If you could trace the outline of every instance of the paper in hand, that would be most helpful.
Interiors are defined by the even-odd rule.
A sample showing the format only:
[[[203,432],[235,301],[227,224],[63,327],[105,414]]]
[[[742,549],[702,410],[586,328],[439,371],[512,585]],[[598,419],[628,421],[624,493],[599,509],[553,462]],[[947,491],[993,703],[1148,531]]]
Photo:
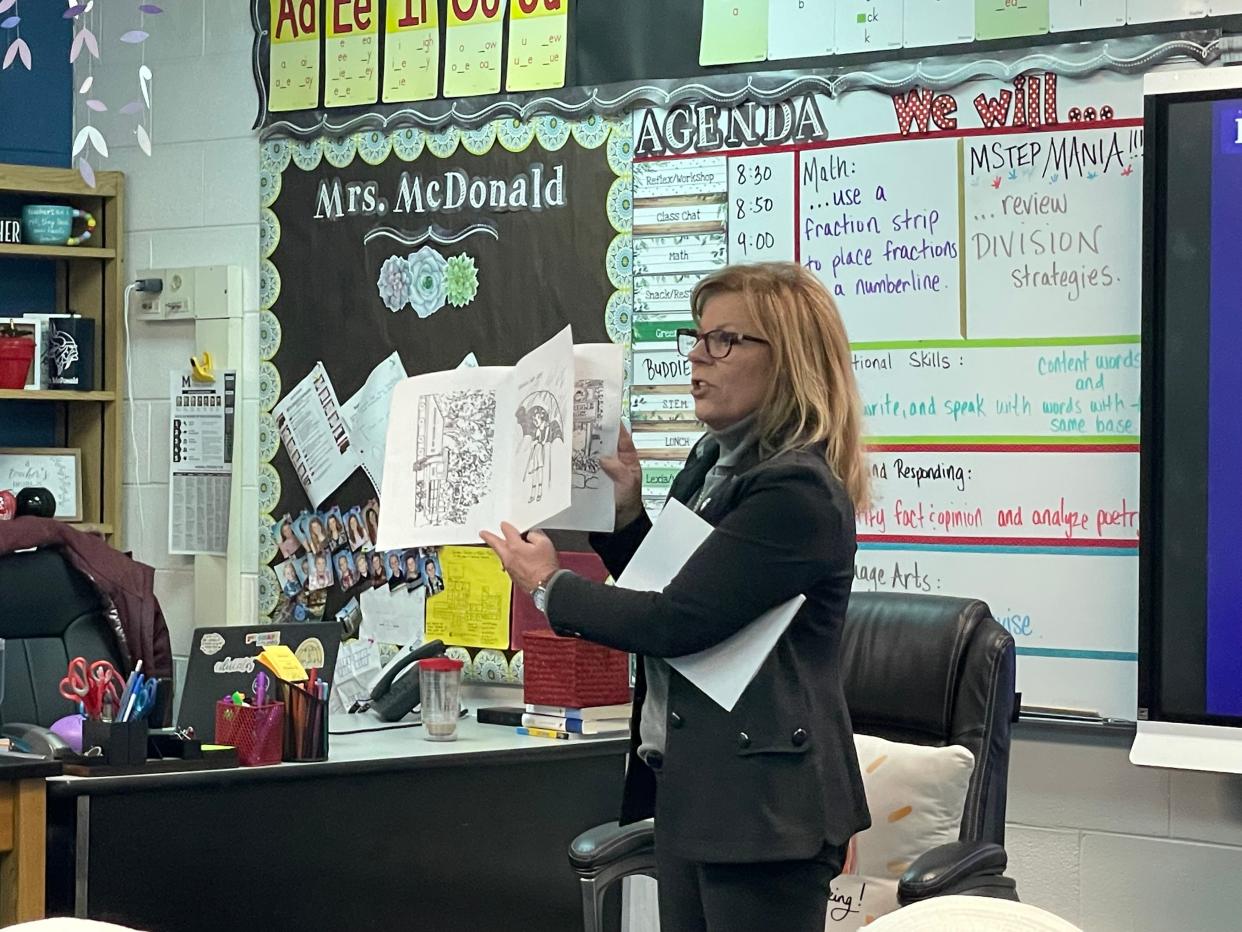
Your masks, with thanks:
[[[767,612],[721,643],[698,653],[667,659],[668,663],[726,711],[731,711],[805,601],[805,596],[799,596]],[[713,527],[675,499],[670,499],[617,582],[619,587],[641,591],[662,591],[712,532]]]

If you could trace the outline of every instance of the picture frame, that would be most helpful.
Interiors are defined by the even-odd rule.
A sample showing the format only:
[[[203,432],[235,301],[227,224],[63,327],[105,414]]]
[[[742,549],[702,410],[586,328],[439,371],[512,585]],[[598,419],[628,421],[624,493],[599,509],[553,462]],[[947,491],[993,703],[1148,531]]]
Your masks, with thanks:
[[[82,452],[80,448],[0,448],[0,489],[10,489],[15,496],[24,487],[44,487],[51,491],[56,500],[56,519],[70,523],[83,522],[82,474],[81,469]]]

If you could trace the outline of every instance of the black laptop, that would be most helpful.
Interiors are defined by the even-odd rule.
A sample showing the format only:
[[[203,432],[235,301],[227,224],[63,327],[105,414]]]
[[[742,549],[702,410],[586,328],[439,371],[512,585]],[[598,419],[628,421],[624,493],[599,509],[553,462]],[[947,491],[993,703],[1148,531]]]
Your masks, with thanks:
[[[264,668],[256,659],[265,646],[276,644],[288,645],[305,667],[318,667],[318,675],[330,682],[334,675],[341,634],[341,624],[333,621],[318,623],[286,623],[263,626],[230,626],[199,628],[194,631],[177,721],[179,727],[193,726],[197,738],[207,743],[214,741],[216,702],[236,691],[243,692],[252,702],[255,673]]]

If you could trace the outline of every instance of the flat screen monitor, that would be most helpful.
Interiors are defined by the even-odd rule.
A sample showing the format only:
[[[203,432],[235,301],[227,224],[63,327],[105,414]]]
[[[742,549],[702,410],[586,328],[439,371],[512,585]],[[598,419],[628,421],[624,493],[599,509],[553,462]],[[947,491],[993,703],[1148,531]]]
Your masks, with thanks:
[[[1242,76],[1231,69],[1211,69],[1204,79],[1167,83],[1155,93],[1149,83],[1145,117],[1145,242],[1140,635],[1140,719],[1215,725],[1242,725]]]

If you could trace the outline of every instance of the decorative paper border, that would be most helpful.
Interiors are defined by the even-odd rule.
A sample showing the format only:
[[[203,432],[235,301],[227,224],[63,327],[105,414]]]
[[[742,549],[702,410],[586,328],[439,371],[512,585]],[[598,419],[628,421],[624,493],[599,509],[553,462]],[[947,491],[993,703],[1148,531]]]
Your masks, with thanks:
[[[536,143],[549,152],[563,148],[571,138],[584,149],[596,149],[607,144],[608,163],[616,177],[603,206],[616,235],[608,250],[605,271],[615,288],[603,310],[608,336],[625,349],[623,411],[628,410],[631,361],[632,278],[627,273],[631,266],[630,233],[632,226],[632,128],[629,120],[609,121],[595,114],[578,121],[566,121],[553,114],[526,120],[504,119],[471,130],[452,126],[435,133],[408,127],[382,134],[372,128],[344,137],[323,136],[310,139],[269,138],[262,143],[260,163],[260,301],[259,528],[259,625],[272,623],[271,615],[279,606],[280,590],[272,564],[278,561],[278,544],[273,527],[282,489],[280,477],[273,463],[281,448],[272,411],[282,394],[280,375],[274,363],[282,342],[282,326],[273,308],[280,295],[280,274],[271,259],[281,239],[281,224],[272,208],[281,194],[283,174],[292,166],[311,172],[325,159],[335,167],[346,168],[356,157],[375,165],[392,155],[411,162],[426,149],[441,159],[449,157],[462,145],[474,156],[486,155],[497,143],[510,152],[522,152]]]
[[[370,111],[333,120],[333,112],[310,111],[268,123],[261,57],[268,41],[255,17],[254,67],[261,108],[255,126],[263,140],[279,137],[308,139],[322,134],[349,135],[370,128],[390,131],[407,126],[433,130],[449,126],[472,129],[507,118],[527,123],[539,114],[554,114],[566,120],[582,120],[592,113],[615,119],[638,107],[669,107],[688,100],[734,107],[750,99],[767,105],[813,92],[836,96],[863,89],[898,94],[918,85],[941,91],[977,79],[1008,81],[1027,71],[1045,71],[1068,77],[1083,77],[1101,71],[1136,73],[1178,58],[1205,64],[1216,61],[1223,53],[1220,29],[1207,29],[1162,36],[1132,37],[996,53],[989,58],[963,55],[879,64],[854,70],[818,69],[756,73],[727,73],[704,79],[671,79],[566,89],[541,96],[515,95],[429,101],[405,105],[376,105]]]

